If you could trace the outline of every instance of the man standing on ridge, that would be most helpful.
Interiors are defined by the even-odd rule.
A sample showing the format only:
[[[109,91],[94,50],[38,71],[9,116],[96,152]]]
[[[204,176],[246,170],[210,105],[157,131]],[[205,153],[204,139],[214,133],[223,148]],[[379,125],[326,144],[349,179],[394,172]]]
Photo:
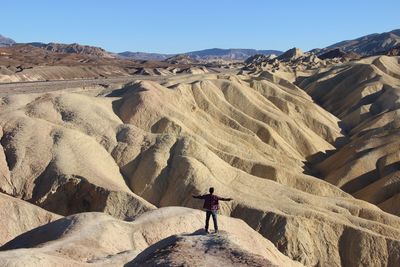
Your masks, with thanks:
[[[213,194],[214,192],[214,188],[212,187],[210,188],[209,189],[209,194],[196,196],[191,196],[194,198],[200,199],[204,199],[204,203],[203,208],[204,208],[206,212],[206,216],[205,229],[206,233],[209,233],[208,228],[209,230],[209,222],[210,216],[212,216],[214,225],[215,233],[219,232],[218,231],[217,214],[218,209],[219,211],[219,200],[222,201],[230,201],[233,199],[231,198],[223,198]]]

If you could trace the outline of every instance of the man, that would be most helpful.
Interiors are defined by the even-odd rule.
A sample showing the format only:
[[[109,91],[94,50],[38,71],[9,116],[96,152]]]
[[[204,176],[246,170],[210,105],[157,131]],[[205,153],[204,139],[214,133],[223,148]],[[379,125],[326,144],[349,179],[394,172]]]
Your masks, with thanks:
[[[206,212],[206,216],[205,229],[206,233],[209,233],[208,228],[209,230],[209,221],[211,215],[213,219],[215,233],[219,232],[218,231],[217,214],[218,209],[219,211],[219,201],[230,201],[233,199],[229,198],[223,198],[213,194],[214,192],[214,188],[212,187],[210,188],[209,189],[209,194],[196,196],[191,196],[194,198],[200,199],[204,199],[204,203],[203,208],[204,208]]]

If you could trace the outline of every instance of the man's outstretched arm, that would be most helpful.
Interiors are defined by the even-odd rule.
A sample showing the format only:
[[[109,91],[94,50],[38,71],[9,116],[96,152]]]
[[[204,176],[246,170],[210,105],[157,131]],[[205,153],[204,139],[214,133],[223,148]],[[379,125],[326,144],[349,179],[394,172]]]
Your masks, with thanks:
[[[219,197],[219,200],[222,201],[230,201],[234,199],[230,198],[225,198]]]
[[[200,199],[204,199],[204,195],[200,195],[196,196],[197,195],[192,195],[193,198]]]

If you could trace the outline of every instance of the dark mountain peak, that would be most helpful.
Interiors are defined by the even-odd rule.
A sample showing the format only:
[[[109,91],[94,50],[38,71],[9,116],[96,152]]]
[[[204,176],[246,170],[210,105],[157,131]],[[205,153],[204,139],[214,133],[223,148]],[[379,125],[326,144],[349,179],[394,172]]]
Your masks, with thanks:
[[[295,47],[293,48],[288,50],[282,54],[278,57],[278,60],[294,60],[302,56],[303,56],[303,51],[302,53],[301,49]]]
[[[6,37],[0,34],[0,46],[10,46],[16,43],[13,39]]]
[[[364,56],[376,55],[383,51],[387,51],[397,46],[400,42],[400,29],[396,29],[389,32],[371,34],[364,36],[351,40],[342,41],[329,46],[325,48],[320,50],[320,54],[325,53],[333,49],[340,49],[344,52],[354,52]]]
[[[49,51],[59,53],[65,53],[69,54],[70,53],[81,54],[98,57],[105,58],[110,58],[114,57],[113,55],[102,48],[93,46],[83,45],[77,43],[67,44],[50,42],[50,43],[35,42],[27,43],[27,45],[29,45]]]

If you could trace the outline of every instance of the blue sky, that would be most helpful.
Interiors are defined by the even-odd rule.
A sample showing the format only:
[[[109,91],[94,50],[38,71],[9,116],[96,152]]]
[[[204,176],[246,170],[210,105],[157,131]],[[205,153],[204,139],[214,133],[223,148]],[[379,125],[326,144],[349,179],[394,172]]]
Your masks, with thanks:
[[[36,0],[1,0],[0,5],[1,10],[0,23],[0,34],[10,37],[19,42],[41,41],[46,42],[77,43],[100,46],[112,52],[135,51],[177,53],[216,47],[223,48],[248,48],[285,50],[295,46],[305,50],[329,45],[336,42],[372,33],[389,31],[400,27],[400,1],[340,0],[335,1],[295,0],[265,1],[259,0],[211,0],[153,0],[131,1],[115,0],[111,1],[77,0],[62,1]]]

